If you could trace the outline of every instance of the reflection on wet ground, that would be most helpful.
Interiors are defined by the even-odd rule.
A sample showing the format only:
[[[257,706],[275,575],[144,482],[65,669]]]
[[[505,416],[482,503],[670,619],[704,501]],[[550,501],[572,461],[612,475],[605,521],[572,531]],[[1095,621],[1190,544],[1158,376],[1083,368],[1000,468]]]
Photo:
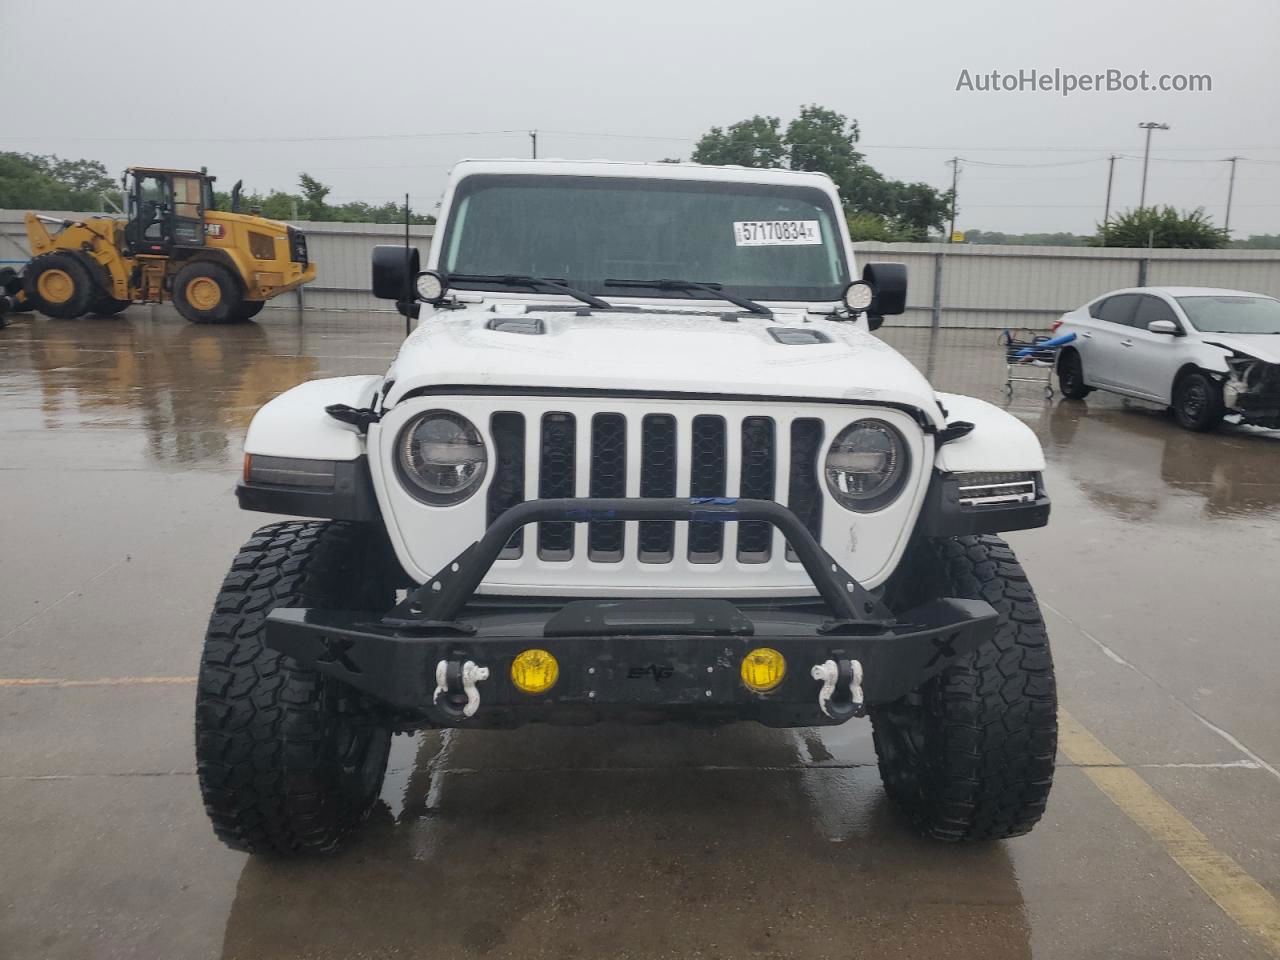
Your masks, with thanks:
[[[986,846],[940,846],[914,838],[884,802],[867,723],[820,730],[618,728],[435,732],[396,737],[380,803],[363,833],[336,859],[298,862],[236,855],[213,841],[192,777],[190,680],[210,600],[237,543],[268,518],[238,513],[232,494],[244,427],[261,402],[307,378],[382,371],[402,337],[400,317],[266,312],[256,325],[193,328],[168,311],[131,309],[119,319],[64,322],[24,316],[0,334],[0,599],[0,840],[14,869],[0,870],[0,957],[34,957],[966,957],[1267,957],[1267,945],[1235,924],[1133,819],[1064,758],[1047,818],[1029,838]],[[1030,385],[1005,400],[994,332],[947,331],[931,346],[925,331],[886,329],[885,337],[932,371],[938,386],[1007,404],[1040,435],[1056,512],[1050,529],[1013,536],[1048,613],[1065,706],[1267,890],[1280,893],[1280,730],[1273,686],[1279,662],[1271,597],[1240,590],[1244,578],[1280,564],[1278,434],[1229,427],[1208,437],[1180,432],[1160,410],[1095,394],[1085,403],[1047,401]],[[127,678],[125,683],[92,686],[16,685],[4,679],[33,678]]]
[[[1087,403],[1056,402],[1038,429],[1049,461],[1062,464],[1068,476],[1096,505],[1123,520],[1158,520],[1171,500],[1195,499],[1207,517],[1266,515],[1280,510],[1280,485],[1276,481],[1280,452],[1280,432],[1227,424],[1212,434],[1197,434],[1178,429],[1167,412],[1139,401],[1111,401],[1091,397]]]
[[[672,735],[671,729],[526,730],[513,735],[474,733],[424,734],[407,744],[406,767],[389,775],[384,799],[357,845],[325,867],[251,859],[239,880],[223,946],[226,956],[274,956],[290,950],[336,955],[389,955],[405,943],[422,942],[422,955],[739,957],[790,956],[800,943],[808,956],[933,953],[945,935],[947,956],[1026,956],[1030,936],[1011,862],[1002,846],[951,849],[946,856],[906,833],[884,802],[874,767],[854,764],[800,766],[793,735],[745,726]]]
[[[242,435],[258,406],[305,379],[384,370],[398,343],[396,319],[382,318],[365,329],[328,317],[284,318],[267,323],[217,326],[176,323],[168,310],[134,308],[120,318],[62,321],[30,315],[6,330],[0,343],[0,368],[6,400],[0,423],[8,428],[48,430],[82,429],[126,431],[129,442],[140,433],[147,462],[179,466],[221,466],[239,459]],[[343,330],[335,336],[335,321]]]

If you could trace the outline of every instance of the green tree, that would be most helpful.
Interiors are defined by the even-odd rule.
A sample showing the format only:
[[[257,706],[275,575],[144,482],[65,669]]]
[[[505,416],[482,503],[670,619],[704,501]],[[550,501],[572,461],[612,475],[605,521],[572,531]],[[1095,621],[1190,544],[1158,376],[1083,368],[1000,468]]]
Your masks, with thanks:
[[[868,164],[856,145],[860,136],[859,122],[816,104],[803,105],[798,116],[791,120],[781,135],[779,118],[756,116],[724,128],[714,127],[700,139],[692,155],[693,162],[722,165],[735,164],[752,167],[788,167],[794,170],[826,173],[835,181],[847,213],[867,216],[884,223],[888,231],[899,238],[926,240],[930,230],[941,230],[950,211],[951,191],[941,192],[923,183],[905,183],[889,180]],[[873,229],[873,221],[866,222],[867,229]]]
[[[1234,241],[1230,245],[1235,248],[1252,249],[1280,249],[1280,234],[1262,234],[1260,235],[1251,235],[1247,239]]]
[[[1225,246],[1228,239],[1227,232],[1214,226],[1211,219],[1202,208],[1182,213],[1170,206],[1132,210],[1118,214],[1105,224],[1099,224],[1091,245],[1133,248],[1169,248],[1214,249]]]
[[[1014,245],[1086,246],[1090,244],[1092,237],[1087,235],[1078,235],[1067,232],[1047,233],[1009,234],[997,231],[986,231],[975,229],[967,229],[965,233],[966,242],[973,244]]]
[[[786,148],[779,133],[780,118],[756,116],[733,124],[726,130],[714,126],[699,141],[692,154],[693,162],[712,165],[737,165],[762,168],[781,166],[786,156]]]
[[[328,208],[325,199],[332,189],[304,172],[300,172],[299,183],[304,199],[299,215],[302,219],[315,220],[324,220],[331,218],[327,216]]]
[[[243,194],[241,201],[241,212],[256,212],[269,219],[350,222],[403,223],[405,214],[404,205],[391,202],[376,206],[359,200],[337,205],[327,204],[326,199],[332,189],[304,172],[299,175],[299,183],[302,193],[296,194],[273,190],[265,195],[254,192]],[[215,209],[230,211],[230,193],[215,192]],[[434,224],[436,220],[434,216],[411,212],[410,221],[415,224]]]
[[[0,151],[0,208],[43,210],[96,211],[105,209],[104,194],[115,204],[120,204],[120,191],[102,163],[89,160],[65,160],[54,155],[39,155]]]
[[[882,217],[872,213],[848,213],[846,217],[852,242],[866,241],[889,242],[904,242],[918,239],[910,230],[906,230]]]
[[[854,148],[860,136],[858,122],[815,104],[802,107],[799,116],[789,123],[785,135],[791,169],[827,173],[840,186],[857,176],[859,166],[863,165],[863,155]]]

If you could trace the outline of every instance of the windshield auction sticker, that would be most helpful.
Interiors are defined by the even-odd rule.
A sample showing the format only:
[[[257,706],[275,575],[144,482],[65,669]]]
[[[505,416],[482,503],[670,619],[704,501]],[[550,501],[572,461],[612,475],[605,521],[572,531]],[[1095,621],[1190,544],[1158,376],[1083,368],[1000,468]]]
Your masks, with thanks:
[[[733,223],[735,242],[737,246],[815,245],[823,244],[818,220],[773,220],[771,221],[737,221]]]

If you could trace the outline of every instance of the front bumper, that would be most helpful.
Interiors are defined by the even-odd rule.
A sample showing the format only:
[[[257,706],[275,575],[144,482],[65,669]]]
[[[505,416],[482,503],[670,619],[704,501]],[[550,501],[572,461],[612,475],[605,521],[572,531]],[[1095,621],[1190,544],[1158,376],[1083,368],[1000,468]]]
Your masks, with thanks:
[[[772,501],[687,499],[527,501],[505,512],[478,541],[390,613],[281,608],[269,614],[266,645],[370,695],[398,715],[405,725],[507,727],[531,721],[586,723],[609,719],[633,722],[664,720],[715,721],[753,719],[776,727],[840,723],[870,707],[900,698],[992,638],[998,614],[984,600],[938,599],[896,617],[834,562],[790,510]],[[615,600],[592,599],[555,603],[521,599],[476,601],[473,592],[515,529],[527,523],[548,519],[573,521],[658,519],[710,521],[766,520],[781,528],[817,588],[822,600],[731,603],[722,599]],[[512,661],[530,648],[549,652],[559,663],[559,679],[546,693],[522,693],[512,680]],[[786,659],[782,683],[766,693],[753,692],[740,680],[743,657],[758,646],[772,648]],[[829,662],[846,678],[855,662],[861,688],[832,692],[811,671]],[[454,684],[440,688],[441,676],[455,677],[469,663],[488,672],[465,692]],[[469,695],[478,701],[464,712]]]

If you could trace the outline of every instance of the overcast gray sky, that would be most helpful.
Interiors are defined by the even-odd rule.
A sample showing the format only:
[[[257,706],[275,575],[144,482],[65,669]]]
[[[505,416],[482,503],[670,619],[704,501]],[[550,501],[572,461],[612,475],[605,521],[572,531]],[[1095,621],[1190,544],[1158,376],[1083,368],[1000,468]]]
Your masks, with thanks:
[[[294,189],[300,169],[332,185],[334,199],[388,200],[409,191],[420,209],[435,204],[450,163],[465,156],[528,156],[528,129],[538,128],[540,156],[648,159],[687,155],[701,132],[760,112],[789,119],[802,103],[816,102],[860,120],[868,160],[888,176],[948,186],[953,154],[972,161],[961,168],[959,226],[972,229],[1090,231],[1101,217],[1108,153],[1141,154],[1140,121],[1166,121],[1173,129],[1155,134],[1148,202],[1205,208],[1222,224],[1229,166],[1220,159],[1241,154],[1232,219],[1234,234],[1280,233],[1280,114],[1275,48],[1280,36],[1280,4],[1274,0],[1072,0],[1065,2],[957,0],[899,3],[650,0],[644,3],[489,0],[458,3],[223,0],[213,3],[0,0],[0,83],[6,106],[0,149],[101,159],[114,173],[129,163],[211,168],[225,188],[240,176],[253,189]],[[1028,69],[1211,74],[1212,93],[957,93],[961,69],[977,73]],[[1141,162],[1117,162],[1113,207],[1137,206]]]

